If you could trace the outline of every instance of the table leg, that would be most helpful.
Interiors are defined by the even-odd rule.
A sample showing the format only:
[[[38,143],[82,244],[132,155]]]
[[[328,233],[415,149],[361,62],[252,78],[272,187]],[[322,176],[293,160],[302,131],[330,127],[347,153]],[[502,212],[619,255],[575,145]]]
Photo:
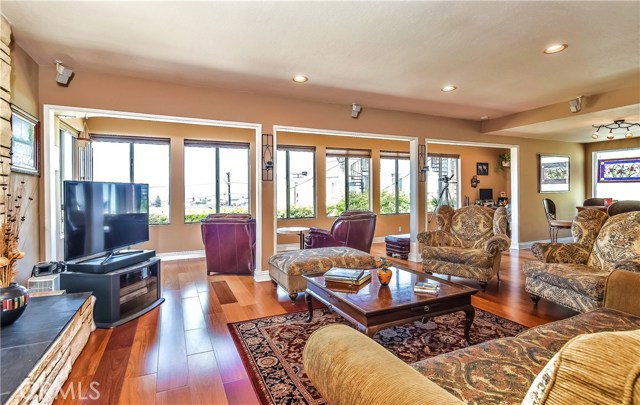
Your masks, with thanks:
[[[300,240],[300,250],[304,250],[304,232],[301,231],[299,234]]]
[[[305,292],[305,300],[307,304],[309,313],[305,319],[305,322],[310,323],[313,318],[313,309],[311,293]]]
[[[462,310],[464,311],[466,316],[464,328],[464,336],[466,341],[469,345],[473,344],[470,339],[469,332],[470,334],[470,329],[474,319],[475,314],[475,310],[473,306],[470,305],[466,307]]]

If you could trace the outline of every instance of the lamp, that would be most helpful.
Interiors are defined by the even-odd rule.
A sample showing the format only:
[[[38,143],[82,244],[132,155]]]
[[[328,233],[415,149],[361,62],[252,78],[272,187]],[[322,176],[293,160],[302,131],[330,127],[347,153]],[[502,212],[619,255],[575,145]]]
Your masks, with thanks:
[[[419,182],[426,182],[426,173],[430,170],[426,162],[427,155],[426,152],[426,145],[422,144],[418,144],[418,178]]]
[[[613,140],[615,136],[613,131],[617,129],[621,129],[626,130],[625,137],[630,138],[634,136],[631,130],[632,127],[636,126],[640,127],[640,123],[633,123],[627,122],[623,119],[624,120],[614,120],[614,122],[609,124],[596,125],[592,125],[593,128],[596,128],[592,135],[592,139],[598,139],[599,135],[599,132],[602,128],[609,129],[609,133],[607,135],[607,140]]]
[[[273,158],[273,134],[262,134],[262,181],[273,181],[273,169],[274,165]]]

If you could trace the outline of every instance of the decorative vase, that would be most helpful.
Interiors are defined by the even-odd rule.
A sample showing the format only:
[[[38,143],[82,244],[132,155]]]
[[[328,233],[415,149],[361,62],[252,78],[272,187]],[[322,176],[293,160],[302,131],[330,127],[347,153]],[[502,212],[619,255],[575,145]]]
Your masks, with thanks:
[[[377,270],[377,275],[381,285],[384,286],[388,285],[390,281],[393,274],[392,270],[388,268],[381,268]]]
[[[27,305],[29,298],[28,289],[16,283],[11,283],[7,288],[0,288],[1,318],[1,326],[3,327],[14,323],[23,313]]]

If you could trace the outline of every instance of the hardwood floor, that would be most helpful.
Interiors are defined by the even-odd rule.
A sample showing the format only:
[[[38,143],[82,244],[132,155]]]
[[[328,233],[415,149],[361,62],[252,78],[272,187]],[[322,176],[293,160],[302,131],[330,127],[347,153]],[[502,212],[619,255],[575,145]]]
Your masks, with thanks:
[[[307,310],[304,298],[292,303],[286,293],[280,289],[276,292],[271,282],[256,283],[251,276],[216,275],[207,277],[204,260],[169,261],[162,263],[164,304],[144,316],[112,330],[98,329],[92,334],[55,403],[59,405],[68,404],[259,404],[228,329],[227,323],[291,312]],[[492,280],[484,293],[480,292],[473,297],[472,302],[475,307],[487,311],[530,327],[570,316],[576,313],[542,299],[536,308],[524,290],[524,277],[521,271],[523,261],[532,258],[530,251],[513,251],[502,256],[501,281]],[[374,244],[372,254],[384,256],[384,244]],[[397,259],[393,261],[413,269],[420,269],[421,265]],[[455,278],[452,280],[478,288],[476,282]]]

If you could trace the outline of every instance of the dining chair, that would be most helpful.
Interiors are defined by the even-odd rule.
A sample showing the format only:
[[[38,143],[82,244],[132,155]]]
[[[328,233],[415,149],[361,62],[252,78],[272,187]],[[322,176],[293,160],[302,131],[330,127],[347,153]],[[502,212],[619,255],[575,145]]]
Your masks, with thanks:
[[[571,229],[573,221],[571,220],[558,220],[556,217],[556,204],[550,199],[546,198],[542,200],[549,227],[549,231],[550,239],[552,243],[556,243],[559,230],[562,229]]]

